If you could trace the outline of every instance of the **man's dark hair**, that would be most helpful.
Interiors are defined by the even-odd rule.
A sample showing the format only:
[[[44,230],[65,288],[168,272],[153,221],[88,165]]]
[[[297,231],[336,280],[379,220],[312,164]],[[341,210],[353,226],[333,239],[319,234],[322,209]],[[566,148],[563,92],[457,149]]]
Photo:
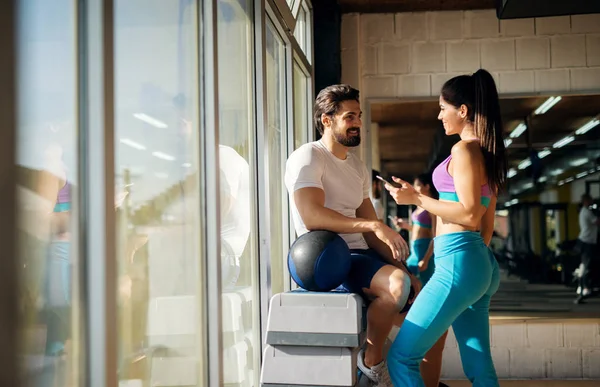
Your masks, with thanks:
[[[359,102],[359,91],[346,84],[340,84],[338,85],[331,85],[320,91],[316,99],[314,107],[314,123],[321,136],[324,132],[324,127],[321,120],[322,113],[333,117],[337,112],[342,102],[349,100],[354,100]]]
[[[583,202],[587,201],[591,201],[593,200],[591,196],[591,195],[587,194],[589,193],[584,193],[583,195],[582,193],[581,200]]]

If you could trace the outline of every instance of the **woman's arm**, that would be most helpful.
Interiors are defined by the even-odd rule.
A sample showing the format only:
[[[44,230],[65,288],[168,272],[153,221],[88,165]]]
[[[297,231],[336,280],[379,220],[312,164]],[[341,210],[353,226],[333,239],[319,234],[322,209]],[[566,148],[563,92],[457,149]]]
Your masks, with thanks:
[[[487,246],[489,246],[493,235],[495,223],[495,213],[497,200],[496,196],[492,196],[491,200],[486,212],[483,217],[481,223],[481,234],[484,241]]]
[[[482,165],[483,159],[478,143],[474,142],[469,143],[460,141],[452,148],[452,175],[459,202],[452,202],[440,201],[416,192],[412,186],[398,178],[393,178],[396,182],[402,184],[402,187],[393,187],[388,184],[384,185],[398,204],[414,204],[443,219],[450,222],[474,228],[478,226],[485,209],[481,204],[481,195],[482,175],[480,166]]]

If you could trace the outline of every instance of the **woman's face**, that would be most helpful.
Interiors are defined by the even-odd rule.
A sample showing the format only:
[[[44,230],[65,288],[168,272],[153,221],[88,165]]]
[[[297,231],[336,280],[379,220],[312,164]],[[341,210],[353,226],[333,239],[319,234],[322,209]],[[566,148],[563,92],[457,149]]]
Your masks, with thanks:
[[[441,95],[439,99],[440,112],[437,118],[442,121],[446,135],[450,135],[459,134],[463,128],[466,115],[466,108],[463,104],[459,110],[451,104],[444,100]]]
[[[430,194],[429,184],[423,184],[419,179],[415,179],[413,185],[416,191],[420,194],[421,194],[429,196]]]

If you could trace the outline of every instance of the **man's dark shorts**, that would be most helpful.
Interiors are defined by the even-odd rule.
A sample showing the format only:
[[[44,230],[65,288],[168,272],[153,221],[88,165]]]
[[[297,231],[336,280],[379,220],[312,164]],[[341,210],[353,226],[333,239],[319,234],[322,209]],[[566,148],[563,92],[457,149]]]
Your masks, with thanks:
[[[368,306],[370,299],[363,291],[363,287],[369,289],[372,280],[376,273],[383,267],[389,264],[373,249],[355,249],[350,250],[352,263],[350,272],[346,280],[341,286],[344,289],[352,293],[359,294]],[[401,312],[407,311],[410,308],[410,304],[408,302]],[[409,296],[409,300],[413,298],[413,289],[411,286],[411,293]]]

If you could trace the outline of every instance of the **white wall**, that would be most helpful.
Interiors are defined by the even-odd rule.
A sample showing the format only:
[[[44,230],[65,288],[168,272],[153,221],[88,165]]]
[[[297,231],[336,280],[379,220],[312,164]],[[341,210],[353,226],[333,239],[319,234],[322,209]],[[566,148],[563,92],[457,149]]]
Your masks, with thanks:
[[[490,71],[496,79],[501,94],[521,94],[565,92],[600,92],[600,14],[580,15],[530,19],[498,20],[494,10],[464,11],[388,14],[346,14],[342,20],[342,81],[360,88],[363,98],[376,97],[420,97],[437,96],[442,84],[451,77],[483,67]]]

